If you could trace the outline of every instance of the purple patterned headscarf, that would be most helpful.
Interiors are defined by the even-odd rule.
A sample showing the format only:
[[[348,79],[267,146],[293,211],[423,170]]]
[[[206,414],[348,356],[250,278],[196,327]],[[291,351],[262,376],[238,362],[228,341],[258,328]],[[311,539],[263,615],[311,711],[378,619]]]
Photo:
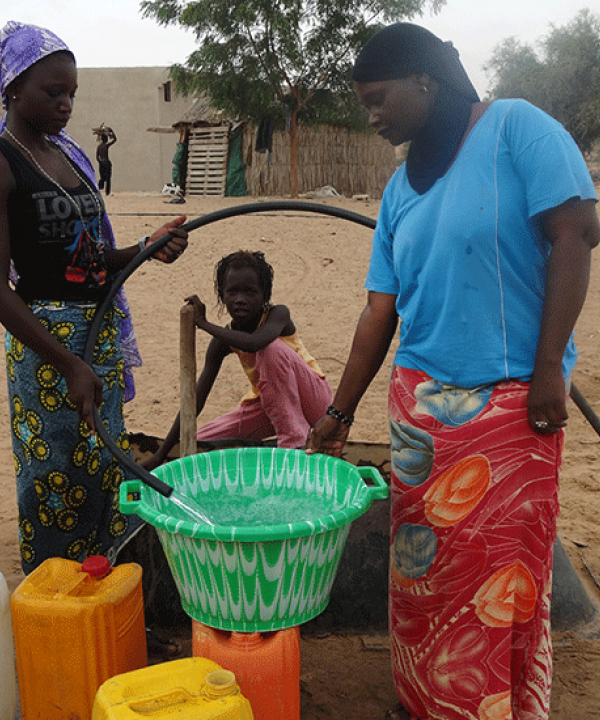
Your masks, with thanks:
[[[28,25],[15,21],[9,21],[0,31],[0,91],[2,98],[2,104],[6,109],[6,90],[10,83],[31,66],[46,56],[59,51],[70,51],[67,45],[53,33],[46,29],[32,25]]]
[[[34,64],[50,54],[61,51],[72,52],[63,41],[47,29],[10,20],[0,31],[0,91],[2,98],[2,104],[6,108],[6,89],[17,77]],[[125,363],[125,401],[133,399],[135,391],[131,367],[142,365],[128,304],[122,287],[116,297],[116,303],[126,315],[121,324],[120,345]],[[80,168],[96,187],[96,183],[94,167],[84,151],[66,131],[61,130],[60,134],[50,137]],[[116,243],[110,222],[105,212],[103,219],[103,236],[109,249],[116,249]],[[7,112],[0,120],[0,134],[6,125]],[[16,280],[11,263],[13,274],[11,279]]]

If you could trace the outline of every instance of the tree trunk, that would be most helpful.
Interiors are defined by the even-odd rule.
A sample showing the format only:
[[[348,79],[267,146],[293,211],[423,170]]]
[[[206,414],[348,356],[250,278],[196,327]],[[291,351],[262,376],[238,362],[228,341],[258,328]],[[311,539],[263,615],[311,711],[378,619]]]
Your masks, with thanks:
[[[298,136],[297,113],[293,112],[290,118],[290,127],[289,131],[290,141],[290,198],[298,198]]]

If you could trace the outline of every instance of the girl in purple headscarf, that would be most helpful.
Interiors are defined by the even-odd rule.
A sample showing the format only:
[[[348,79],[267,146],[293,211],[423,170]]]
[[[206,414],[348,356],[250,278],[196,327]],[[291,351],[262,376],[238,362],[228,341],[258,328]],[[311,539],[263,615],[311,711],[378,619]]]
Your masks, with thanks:
[[[126,302],[122,291],[104,319],[98,338],[92,370],[81,358],[97,303],[110,285],[110,279],[147,245],[169,232],[173,238],[153,257],[170,264],[187,247],[187,233],[180,228],[186,217],[178,217],[132,247],[117,250],[112,230],[96,185],[90,160],[64,129],[70,117],[77,84],[75,58],[63,41],[46,29],[11,21],[0,32],[0,92],[6,112],[0,123],[0,320],[6,329],[6,351],[12,436],[16,472],[21,558],[27,574],[47,558],[59,556],[78,561],[100,552],[114,561],[118,550],[136,529],[138,522],[119,513],[117,492],[124,473],[95,435],[93,407],[97,406],[111,436],[125,449],[127,445],[122,406],[134,393],[129,367],[141,364]]]

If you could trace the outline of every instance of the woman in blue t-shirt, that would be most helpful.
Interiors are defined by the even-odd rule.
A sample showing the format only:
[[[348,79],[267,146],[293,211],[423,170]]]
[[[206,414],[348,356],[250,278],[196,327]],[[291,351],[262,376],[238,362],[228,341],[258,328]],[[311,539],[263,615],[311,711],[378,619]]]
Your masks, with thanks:
[[[595,191],[580,152],[561,125],[522,99],[481,103],[452,46],[417,25],[401,23],[380,30],[360,52],[353,71],[356,90],[375,130],[395,146],[411,141],[407,159],[388,183],[381,205],[366,283],[369,298],[357,326],[351,353],[332,405],[310,434],[308,449],[340,456],[359,401],[382,364],[400,320],[400,336],[389,390],[389,415],[392,455],[392,508],[390,562],[390,624],[394,677],[401,703],[388,717],[445,720],[467,717],[548,718],[551,675],[550,599],[552,554],[558,508],[558,480],[569,379],[577,355],[571,334],[587,293],[591,250],[600,240]]]

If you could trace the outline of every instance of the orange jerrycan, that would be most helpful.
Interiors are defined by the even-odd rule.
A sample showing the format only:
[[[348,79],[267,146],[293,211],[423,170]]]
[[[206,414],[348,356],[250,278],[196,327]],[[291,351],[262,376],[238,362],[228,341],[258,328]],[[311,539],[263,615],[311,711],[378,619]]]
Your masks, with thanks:
[[[192,645],[194,657],[203,657],[215,661],[224,668],[234,673],[242,693],[250,702],[255,720],[300,720],[300,631],[298,626],[271,632],[247,632],[225,631],[209,627],[196,621],[192,621],[193,632]]]
[[[49,558],[22,581],[12,595],[11,604],[22,715],[23,720],[90,720],[96,692],[103,682],[114,675],[147,666],[147,655],[140,566],[134,563],[111,568],[107,559],[101,556],[93,556],[80,563],[60,558]]]
[[[119,675],[105,682],[98,691],[93,709],[92,720],[176,720],[254,720],[250,704],[241,693],[233,673],[220,667],[217,663],[203,658],[185,658],[148,667]]]

